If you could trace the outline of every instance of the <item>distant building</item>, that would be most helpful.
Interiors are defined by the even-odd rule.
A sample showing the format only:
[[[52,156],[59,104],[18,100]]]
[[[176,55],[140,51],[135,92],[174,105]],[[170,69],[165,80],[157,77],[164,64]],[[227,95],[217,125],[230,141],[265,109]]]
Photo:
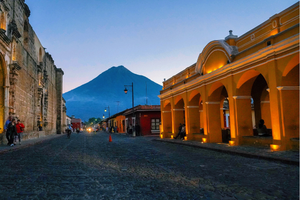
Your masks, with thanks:
[[[135,109],[128,109],[114,115],[109,118],[108,119],[109,125],[117,126],[118,128],[118,132],[121,133],[128,133],[128,130],[130,125],[134,127],[134,129],[138,126],[139,126],[140,132],[139,136],[152,135],[159,135],[160,131],[159,130],[160,120],[161,122],[160,106],[158,105],[148,106],[150,105],[139,105],[135,107],[133,108]]]
[[[66,125],[72,124],[71,123],[71,117],[70,117],[66,115]]]
[[[57,68],[52,57],[45,49],[31,26],[29,22],[30,10],[23,0],[6,0],[0,2],[0,95],[0,134],[4,130],[3,126],[5,121],[9,115],[20,119],[25,125],[25,129],[24,138],[35,137],[39,137],[45,135],[62,132],[65,106],[62,97],[63,72],[61,68]]]
[[[266,21],[239,37],[235,35],[230,31],[229,35],[222,40],[215,40],[208,43],[198,57],[197,62],[167,80],[163,84],[163,89],[160,93],[162,126],[160,135],[164,138],[169,138],[177,133],[180,122],[186,124],[187,140],[197,140],[212,143],[228,143],[232,145],[255,145],[270,146],[272,150],[278,150],[299,149],[299,1],[292,6],[277,14],[272,16]],[[265,121],[266,130],[259,129],[260,118]],[[259,131],[265,132],[265,137],[257,137]]]
[[[74,131],[78,130],[76,129],[82,130],[82,124],[83,126],[81,119],[77,118],[71,118],[71,122],[73,130]]]

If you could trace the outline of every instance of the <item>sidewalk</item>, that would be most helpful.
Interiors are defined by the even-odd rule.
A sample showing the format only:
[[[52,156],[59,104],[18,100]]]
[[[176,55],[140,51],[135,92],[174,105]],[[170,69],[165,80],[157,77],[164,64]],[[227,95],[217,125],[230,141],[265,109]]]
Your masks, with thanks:
[[[65,134],[52,134],[54,135],[49,135],[44,137],[29,139],[22,141],[20,146],[18,143],[12,147],[5,144],[0,145],[0,154],[3,153],[20,149],[26,147],[41,143],[45,141],[57,138],[57,137],[66,136]]]
[[[193,147],[206,149],[216,151],[224,153],[240,155],[241,156],[262,159],[269,160],[277,162],[280,162],[288,164],[297,165],[299,166],[299,151],[277,151],[273,152],[268,148],[261,147],[245,146],[229,146],[228,144],[222,143],[202,143],[198,141],[184,141],[177,139],[154,139],[153,141],[163,142],[176,144],[180,145],[191,146]]]

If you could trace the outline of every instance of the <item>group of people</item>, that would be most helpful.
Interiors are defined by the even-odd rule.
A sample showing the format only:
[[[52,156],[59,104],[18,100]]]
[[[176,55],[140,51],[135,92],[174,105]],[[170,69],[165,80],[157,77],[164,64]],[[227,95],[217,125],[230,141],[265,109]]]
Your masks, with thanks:
[[[184,139],[184,138],[186,135],[185,124],[181,124],[181,122],[178,129],[178,133],[175,138],[176,140],[179,136],[181,138],[179,139]]]
[[[8,141],[7,145],[12,146],[16,145],[17,141],[19,141],[19,145],[21,145],[21,141],[23,130],[24,132],[25,127],[23,123],[21,123],[19,119],[13,118],[14,117],[9,116],[4,126],[4,130],[6,134],[7,141]]]

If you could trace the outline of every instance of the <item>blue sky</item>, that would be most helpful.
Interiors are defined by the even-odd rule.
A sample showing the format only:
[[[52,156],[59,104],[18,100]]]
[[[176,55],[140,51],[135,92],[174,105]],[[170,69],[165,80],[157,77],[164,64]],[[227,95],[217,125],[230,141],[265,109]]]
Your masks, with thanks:
[[[51,55],[55,61],[56,66],[64,70],[64,93],[91,80],[111,67],[123,65],[134,73],[146,76],[161,85],[164,78],[169,78],[197,61],[198,56],[207,43],[213,40],[224,39],[228,34],[228,30],[233,30],[233,34],[239,36],[262,23],[275,14],[280,12],[298,1],[292,0],[253,0],[249,1],[243,0],[184,0],[25,0],[31,11],[29,21],[39,38],[42,44]]]

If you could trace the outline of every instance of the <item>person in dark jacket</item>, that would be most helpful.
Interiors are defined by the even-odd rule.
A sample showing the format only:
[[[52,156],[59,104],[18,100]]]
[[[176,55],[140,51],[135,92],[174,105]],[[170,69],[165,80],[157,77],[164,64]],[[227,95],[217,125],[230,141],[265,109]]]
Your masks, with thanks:
[[[8,131],[8,126],[11,122],[12,118],[10,115],[5,123],[4,128],[5,134],[6,132],[6,137],[8,142],[7,145],[10,145],[9,141],[10,139],[10,133]]]
[[[138,123],[135,127],[136,132],[136,136],[141,136],[140,129],[141,131],[141,128],[139,124]]]
[[[179,136],[181,137],[182,126],[181,122],[178,128],[178,133],[175,137],[176,140]]]
[[[16,122],[15,118],[12,118],[12,121],[9,123],[7,131],[8,131],[9,135],[9,144],[10,146],[14,146],[14,138],[16,134],[17,136]]]

